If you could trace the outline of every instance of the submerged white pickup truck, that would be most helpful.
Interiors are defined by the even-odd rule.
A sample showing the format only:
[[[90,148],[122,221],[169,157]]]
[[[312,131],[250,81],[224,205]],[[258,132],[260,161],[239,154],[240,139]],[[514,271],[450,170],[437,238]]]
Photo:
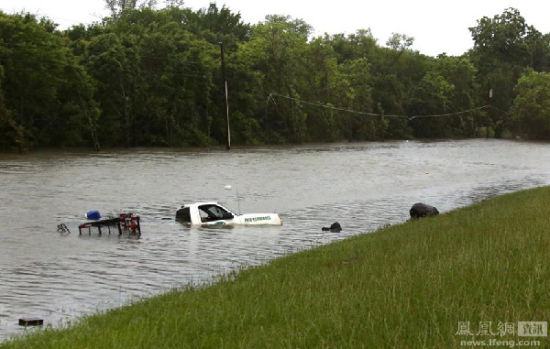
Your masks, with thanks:
[[[183,205],[176,213],[176,221],[190,225],[212,226],[229,225],[282,225],[283,221],[279,215],[275,213],[259,213],[235,214],[226,208],[216,202],[204,202],[200,203],[196,203]]]

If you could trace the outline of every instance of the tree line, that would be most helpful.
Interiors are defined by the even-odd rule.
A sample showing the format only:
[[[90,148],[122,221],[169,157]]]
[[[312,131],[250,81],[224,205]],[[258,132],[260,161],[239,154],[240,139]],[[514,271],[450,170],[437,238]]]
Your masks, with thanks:
[[[403,34],[393,34],[384,45],[379,44],[368,28],[349,35],[339,34],[312,37],[312,28],[304,21],[286,16],[268,15],[263,22],[251,25],[242,21],[240,14],[214,4],[196,11],[183,7],[180,1],[169,1],[165,8],[156,9],[151,2],[139,5],[136,1],[108,0],[111,16],[91,25],[77,25],[61,31],[51,20],[26,13],[10,15],[0,12],[0,150],[24,150],[39,147],[200,146],[223,144],[226,136],[224,94],[220,58],[220,42],[225,48],[233,144],[267,144],[349,140],[354,141],[393,139],[467,137],[521,137],[539,139],[550,139],[550,34],[543,34],[527,23],[518,10],[510,8],[492,18],[482,17],[470,30],[475,46],[461,56],[427,56],[412,49],[413,38]]]

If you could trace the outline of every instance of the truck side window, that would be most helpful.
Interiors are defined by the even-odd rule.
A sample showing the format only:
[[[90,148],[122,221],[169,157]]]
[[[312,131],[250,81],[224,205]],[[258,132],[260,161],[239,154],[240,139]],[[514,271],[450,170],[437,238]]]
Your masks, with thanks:
[[[206,222],[212,220],[212,219],[209,214],[207,210],[205,210],[204,206],[200,206],[198,212],[199,210],[199,212],[201,219],[202,222]]]
[[[206,221],[212,221],[226,219],[230,219],[234,217],[231,213],[216,205],[203,205],[199,207],[199,212],[201,216],[201,221],[205,222]]]

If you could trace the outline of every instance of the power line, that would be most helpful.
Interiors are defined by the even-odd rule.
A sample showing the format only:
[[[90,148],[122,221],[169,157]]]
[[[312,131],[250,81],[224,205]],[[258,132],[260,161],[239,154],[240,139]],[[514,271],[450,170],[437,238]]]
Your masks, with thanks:
[[[477,107],[470,109],[457,112],[441,114],[423,115],[416,115],[410,116],[409,115],[408,120],[412,120],[418,118],[438,117],[457,116],[475,111],[484,109],[490,107],[490,105],[487,105],[489,104]]]
[[[479,110],[485,109],[490,107],[490,105],[485,105],[466,110],[456,112],[440,114],[422,115],[412,115],[386,114],[366,112],[354,110],[342,107],[338,107],[320,103],[312,102],[293,97],[287,96],[273,92],[268,95],[266,102],[268,104],[270,100],[274,101],[274,96],[290,100],[304,104],[338,111],[367,116],[376,117],[380,117],[401,118],[409,120],[412,120],[420,118],[427,118],[444,117],[457,116]]]
[[[319,103],[311,102],[289,96],[281,95],[277,93],[272,93],[268,96],[268,100],[273,100],[273,96],[295,101],[304,104],[320,107],[327,109],[335,110],[355,114],[368,116],[372,116],[379,117],[377,116],[393,117],[400,118],[402,117],[407,117],[403,115],[392,115],[390,114],[386,115],[374,113],[358,111],[341,107],[337,107],[329,105]]]

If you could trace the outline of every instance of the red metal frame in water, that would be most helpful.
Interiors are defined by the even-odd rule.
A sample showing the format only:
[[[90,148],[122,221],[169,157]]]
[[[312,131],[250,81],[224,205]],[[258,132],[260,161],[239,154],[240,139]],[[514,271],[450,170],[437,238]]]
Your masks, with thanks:
[[[82,228],[88,228],[89,236],[91,233],[91,227],[97,227],[100,236],[102,233],[101,228],[106,226],[110,235],[111,231],[111,226],[116,225],[118,229],[119,235],[121,235],[125,232],[129,232],[130,235],[139,236],[141,235],[140,221],[140,217],[131,213],[121,213],[118,217],[112,218],[108,218],[95,221],[88,221],[79,225],[79,232],[82,236]]]

